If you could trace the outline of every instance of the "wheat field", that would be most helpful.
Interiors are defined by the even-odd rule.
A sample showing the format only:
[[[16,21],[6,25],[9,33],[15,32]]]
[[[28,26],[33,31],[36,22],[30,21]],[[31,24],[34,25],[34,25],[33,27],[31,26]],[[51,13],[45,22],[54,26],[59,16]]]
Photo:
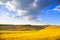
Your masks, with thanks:
[[[27,31],[13,31],[3,30],[1,31],[0,29],[0,40],[60,40],[60,28],[56,27],[58,28],[53,27],[55,28],[48,28],[50,27],[40,30],[34,31],[35,30]]]

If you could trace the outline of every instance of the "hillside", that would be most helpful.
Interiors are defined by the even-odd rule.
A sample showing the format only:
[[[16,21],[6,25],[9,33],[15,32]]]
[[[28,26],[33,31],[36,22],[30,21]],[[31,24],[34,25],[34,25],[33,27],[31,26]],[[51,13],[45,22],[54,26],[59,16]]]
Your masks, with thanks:
[[[37,31],[30,31],[28,30],[28,31],[25,30],[25,31],[9,31],[9,30],[0,30],[0,40],[60,40],[60,26],[44,25],[48,27],[43,28],[42,30],[37,30]],[[31,26],[30,28],[32,28]],[[35,28],[36,30],[37,28]],[[35,26],[34,26],[35,27]],[[36,27],[37,27],[37,26]],[[27,28],[27,27],[26,27]],[[20,28],[21,29],[21,28]]]
[[[58,28],[59,27],[60,29],[60,26],[52,25],[0,25],[0,30],[18,30],[22,31],[31,30],[38,30],[45,29],[49,29],[52,28],[50,29],[54,28]]]
[[[43,29],[47,26],[39,25],[0,25],[0,30],[21,30],[19,31],[24,30],[38,30]]]

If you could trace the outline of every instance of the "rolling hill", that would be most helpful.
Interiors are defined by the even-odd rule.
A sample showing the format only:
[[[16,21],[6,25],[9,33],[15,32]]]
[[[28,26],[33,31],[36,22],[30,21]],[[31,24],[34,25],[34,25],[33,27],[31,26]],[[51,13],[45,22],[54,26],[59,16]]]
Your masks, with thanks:
[[[60,40],[60,26],[52,25],[45,25],[41,26],[35,25],[2,25],[4,26],[0,26],[0,40]],[[34,30],[35,30],[35,31],[31,31]],[[26,31],[26,29],[27,29],[27,30]],[[12,32],[12,30],[13,30],[13,31]],[[22,30],[24,31],[21,31]],[[38,31],[36,31],[36,30],[37,30]]]
[[[43,25],[45,26],[41,25],[0,25],[0,30],[21,30],[19,31],[24,30],[38,30],[43,29],[48,26]]]

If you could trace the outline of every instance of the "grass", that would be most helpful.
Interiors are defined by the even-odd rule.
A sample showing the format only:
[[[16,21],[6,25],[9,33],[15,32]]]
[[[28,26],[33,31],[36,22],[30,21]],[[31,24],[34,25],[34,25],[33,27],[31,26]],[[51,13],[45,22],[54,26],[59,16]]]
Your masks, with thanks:
[[[0,32],[0,40],[60,40],[60,28],[47,28],[40,30],[36,31],[32,30],[33,31],[14,31],[2,30]]]

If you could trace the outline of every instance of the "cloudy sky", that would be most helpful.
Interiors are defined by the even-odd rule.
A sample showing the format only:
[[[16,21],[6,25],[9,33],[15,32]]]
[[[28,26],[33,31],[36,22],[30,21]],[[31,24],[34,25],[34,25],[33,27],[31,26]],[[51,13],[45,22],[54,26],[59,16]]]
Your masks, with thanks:
[[[0,0],[0,24],[60,24],[60,0]]]

